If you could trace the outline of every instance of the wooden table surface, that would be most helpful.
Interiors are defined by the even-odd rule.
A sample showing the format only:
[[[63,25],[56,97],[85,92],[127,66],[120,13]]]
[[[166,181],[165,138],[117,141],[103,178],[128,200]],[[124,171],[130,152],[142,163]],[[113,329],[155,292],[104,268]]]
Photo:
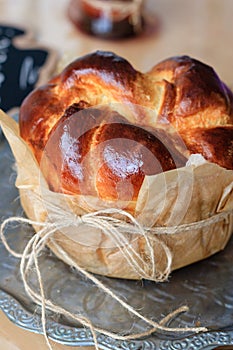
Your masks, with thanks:
[[[146,8],[150,18],[157,20],[157,31],[152,35],[124,41],[108,41],[95,38],[82,34],[76,30],[67,17],[68,0],[0,0],[0,22],[16,25],[25,25],[34,32],[38,43],[56,49],[61,60],[62,65],[76,57],[98,49],[113,51],[129,60],[137,69],[145,71],[161,60],[174,55],[186,54],[194,57],[214,67],[218,75],[233,89],[233,48],[232,44],[233,32],[233,0],[227,0],[146,0]],[[0,350],[47,350],[43,336],[28,332],[19,328],[10,322],[2,312],[0,312]],[[65,346],[53,343],[55,349],[71,350],[78,348]]]

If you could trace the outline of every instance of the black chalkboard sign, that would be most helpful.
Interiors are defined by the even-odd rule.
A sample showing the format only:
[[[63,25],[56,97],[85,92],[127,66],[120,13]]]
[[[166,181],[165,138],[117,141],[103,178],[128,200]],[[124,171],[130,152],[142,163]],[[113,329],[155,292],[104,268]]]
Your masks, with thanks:
[[[39,78],[40,70],[46,63],[50,54],[49,50],[39,48],[35,46],[31,45],[31,48],[27,43],[24,47],[17,45],[17,39],[20,37],[27,37],[27,32],[23,29],[13,27],[0,24],[0,108],[6,112],[15,107],[19,107],[24,98],[35,88]]]

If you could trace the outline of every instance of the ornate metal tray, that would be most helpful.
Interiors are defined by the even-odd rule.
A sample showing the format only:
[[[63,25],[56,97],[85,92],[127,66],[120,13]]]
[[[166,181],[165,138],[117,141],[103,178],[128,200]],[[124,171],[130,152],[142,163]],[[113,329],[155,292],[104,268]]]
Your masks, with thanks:
[[[192,326],[199,324],[208,328],[209,332],[198,334],[154,334],[150,337],[134,341],[118,341],[98,333],[99,347],[103,349],[142,349],[146,350],[153,349],[163,350],[188,349],[192,350],[207,349],[213,349],[219,345],[233,345],[233,269],[232,258],[233,240],[232,238],[225,250],[206,260],[173,272],[168,282],[159,284],[147,281],[142,282],[121,280],[101,277],[102,281],[119,295],[124,298],[135,308],[154,320],[159,320],[168,313],[180,306],[185,304],[189,306],[190,311],[173,320],[170,325],[176,327]],[[102,292],[94,285],[55,257],[50,251],[46,250],[41,257],[41,269],[46,271],[45,278],[46,293],[55,302],[73,312],[81,309],[98,326],[104,327],[111,331],[141,331],[144,324],[134,318],[114,301]],[[33,332],[42,333],[40,318],[40,309],[27,298],[24,290],[19,271],[19,260],[11,256],[0,242],[0,307],[12,322],[25,329]],[[0,209],[1,222],[4,218],[14,215],[23,215],[20,205],[17,191],[14,185],[15,180],[14,159],[5,140],[0,143],[0,188],[1,192]],[[50,338],[59,343],[75,346],[85,346],[94,345],[90,331],[62,316],[48,312],[47,332]],[[33,233],[30,227],[23,228],[17,227],[8,234],[9,243],[18,250],[22,250],[28,237]]]

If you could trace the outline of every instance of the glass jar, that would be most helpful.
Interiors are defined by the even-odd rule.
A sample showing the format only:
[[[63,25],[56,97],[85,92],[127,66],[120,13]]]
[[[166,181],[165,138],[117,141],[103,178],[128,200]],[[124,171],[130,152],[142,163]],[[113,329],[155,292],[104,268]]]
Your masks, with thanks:
[[[108,39],[124,38],[137,35],[141,33],[143,29],[143,8],[144,0],[71,0],[69,7],[69,17],[76,26],[83,31],[92,35]]]

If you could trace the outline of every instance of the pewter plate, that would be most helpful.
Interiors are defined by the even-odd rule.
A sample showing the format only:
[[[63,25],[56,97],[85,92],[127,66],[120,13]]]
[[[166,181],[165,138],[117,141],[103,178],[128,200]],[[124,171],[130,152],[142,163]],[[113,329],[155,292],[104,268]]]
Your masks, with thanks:
[[[232,258],[233,240],[232,238],[225,250],[206,260],[173,272],[168,282],[157,284],[147,281],[141,282],[99,277],[102,281],[118,295],[146,316],[158,321],[167,314],[182,305],[188,305],[191,310],[181,315],[169,324],[173,327],[179,327],[200,325],[208,327],[209,332],[198,334],[170,334],[156,333],[149,337],[134,341],[118,341],[101,334],[96,335],[101,349],[142,349],[146,350],[153,349],[163,350],[188,349],[192,350],[207,349],[213,349],[220,345],[233,345],[233,269]],[[47,248],[40,257],[40,264],[43,277],[45,281],[46,296],[68,310],[74,312],[82,311],[95,325],[111,331],[124,333],[142,331],[146,326],[143,322],[135,318],[93,284],[78,273],[57,259]],[[0,307],[10,320],[20,327],[33,332],[42,333],[39,307],[29,300],[24,290],[19,270],[19,260],[11,256],[0,242]],[[0,213],[1,221],[9,216],[24,215],[19,202],[18,193],[14,185],[15,180],[14,159],[5,140],[0,143]],[[64,344],[74,346],[86,346],[93,345],[92,333],[73,321],[61,315],[48,312],[47,333],[52,340]],[[8,242],[18,251],[22,251],[28,239],[33,233],[31,227],[20,227],[16,225],[7,232]],[[36,279],[32,272],[30,281],[36,286]]]

